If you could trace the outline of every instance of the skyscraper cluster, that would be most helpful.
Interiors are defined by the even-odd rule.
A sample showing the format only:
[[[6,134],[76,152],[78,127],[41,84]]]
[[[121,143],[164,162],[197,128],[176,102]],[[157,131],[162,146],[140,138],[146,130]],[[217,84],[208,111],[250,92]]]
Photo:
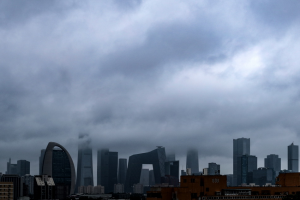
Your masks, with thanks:
[[[233,186],[251,184],[249,183],[254,183],[258,185],[262,185],[268,183],[273,184],[275,183],[275,179],[281,171],[281,159],[278,155],[272,154],[268,155],[264,160],[264,167],[257,168],[257,157],[253,155],[250,155],[250,138],[239,138],[233,140],[233,174],[232,181],[227,184]],[[299,160],[299,150],[298,145],[292,144],[288,146],[288,169],[283,172],[298,172],[299,170],[298,166]]]

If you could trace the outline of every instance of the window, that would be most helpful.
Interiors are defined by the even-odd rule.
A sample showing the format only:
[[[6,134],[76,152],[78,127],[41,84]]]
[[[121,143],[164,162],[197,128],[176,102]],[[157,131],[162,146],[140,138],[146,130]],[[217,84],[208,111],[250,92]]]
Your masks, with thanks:
[[[186,179],[183,179],[183,182],[186,183]]]
[[[191,179],[191,183],[195,183],[195,179]]]
[[[206,192],[209,192],[209,188],[206,188]]]
[[[197,193],[191,193],[191,198],[194,199],[192,198],[197,198]]]

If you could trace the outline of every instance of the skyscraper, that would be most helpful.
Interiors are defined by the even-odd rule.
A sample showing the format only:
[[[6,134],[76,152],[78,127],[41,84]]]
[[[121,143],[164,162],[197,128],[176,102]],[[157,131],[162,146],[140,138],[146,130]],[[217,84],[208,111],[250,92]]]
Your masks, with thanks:
[[[265,157],[264,164],[265,168],[272,168],[274,170],[275,174],[275,176],[279,176],[278,175],[281,169],[281,158],[279,158],[279,156],[274,154],[270,154],[269,156],[268,154],[266,159]]]
[[[44,157],[45,151],[45,149],[42,149],[41,152],[39,159],[39,175],[42,175],[42,169]]]
[[[292,170],[292,172],[299,172],[299,149],[298,145],[294,145],[292,142],[292,144],[288,146],[288,170]]]
[[[101,149],[103,150],[98,150],[97,157],[98,161],[97,172],[97,185],[101,185],[105,187],[105,191],[106,193],[113,192],[114,188],[114,184],[118,183],[117,175],[118,165],[118,152],[110,152],[109,149]]]
[[[78,187],[81,186],[87,186],[91,185],[94,186],[93,177],[93,170],[92,153],[92,149],[90,146],[90,139],[88,135],[86,134],[80,134],[79,137],[78,154],[77,173],[76,190],[77,192]]]
[[[186,164],[186,168],[190,168],[192,174],[199,173],[199,167],[198,154],[198,150],[194,149],[190,149],[190,151],[189,149],[187,153]]]
[[[139,183],[140,179],[140,174],[142,167],[143,164],[151,164],[153,165],[154,177],[155,183],[157,184],[161,183],[161,177],[165,177],[165,162],[166,158],[165,149],[164,147],[158,146],[158,148],[152,151],[144,153],[138,154],[133,155],[129,157],[128,168],[126,177],[125,188],[126,192],[132,192],[132,186],[135,184]]]
[[[250,155],[250,138],[239,138],[237,139],[233,139],[233,186],[236,186],[238,182],[237,183],[238,166],[238,162],[237,158],[243,155]]]
[[[30,174],[30,162],[25,160],[18,160],[17,163],[17,174],[20,176],[25,176],[26,174]]]
[[[7,162],[7,169],[6,174],[18,174],[17,171],[17,164],[11,164],[11,158],[9,158],[9,162]]]
[[[127,159],[121,158],[119,160],[119,164],[118,179],[118,183],[125,184],[126,177],[127,167]]]
[[[43,176],[52,176],[55,183],[56,195],[57,199],[63,199],[67,196],[74,193],[75,189],[75,180],[76,178],[74,164],[72,159],[70,155],[66,149],[64,147],[57,143],[51,142],[49,142],[46,149],[44,157],[43,167],[42,168],[42,172]]]
[[[253,183],[253,171],[257,169],[257,157],[252,155],[242,155],[237,158],[237,185]]]
[[[141,172],[140,178],[140,182],[138,182],[144,185],[144,186],[148,186],[149,184],[149,169],[142,169]]]
[[[220,165],[215,163],[209,163],[208,166],[208,175],[220,175]]]

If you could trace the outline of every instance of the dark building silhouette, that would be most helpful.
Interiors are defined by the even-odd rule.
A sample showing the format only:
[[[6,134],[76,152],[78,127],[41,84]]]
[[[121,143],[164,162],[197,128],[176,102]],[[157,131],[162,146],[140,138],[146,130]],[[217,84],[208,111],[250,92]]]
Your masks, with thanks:
[[[152,170],[150,170],[149,173],[149,185],[151,186],[155,185],[154,171]]]
[[[132,190],[133,185],[139,183],[140,179],[140,176],[143,164],[152,164],[153,166],[155,181],[156,184],[159,184],[161,181],[161,177],[165,177],[165,161],[166,159],[165,148],[161,147],[158,147],[158,148],[152,151],[145,153],[133,155],[129,157],[129,160],[127,173],[125,185],[125,191],[127,192],[131,192]]]
[[[44,149],[42,149],[41,152],[39,159],[39,175],[42,175],[42,169],[43,165],[44,155],[46,150]]]
[[[55,192],[56,192],[56,188],[55,183],[52,177],[47,175],[41,175],[37,176],[34,176],[34,198],[35,200],[44,199],[50,200],[51,199],[57,199]]]
[[[164,183],[168,183],[175,186],[178,186],[179,182],[179,161],[169,161],[165,162],[165,178],[160,180],[164,180],[167,182],[161,182]]]
[[[118,179],[118,183],[125,184],[127,169],[127,159],[121,158],[119,160],[119,164]]]
[[[22,196],[22,184],[21,177],[19,175],[7,174],[3,174],[1,178],[1,182],[13,182],[14,192],[14,200],[18,200],[18,198]]]
[[[74,164],[72,159],[70,155],[66,149],[58,143],[50,142],[47,147],[45,152],[42,171],[43,175],[47,175],[52,177],[55,183],[55,195],[57,199],[63,199],[67,196],[74,193],[75,189],[75,180],[76,178]],[[55,147],[59,147],[60,148],[55,148]]]
[[[6,174],[18,174],[17,171],[17,164],[11,164],[11,158],[9,158],[9,162],[7,162],[7,169]]]
[[[194,149],[190,149],[190,151],[189,149],[187,153],[186,164],[186,168],[190,168],[191,169],[191,173],[194,174],[198,174],[199,172],[199,165],[198,154],[198,150]]]
[[[215,163],[209,163],[208,166],[208,175],[220,175],[220,165]]]
[[[292,142],[292,144],[288,146],[288,170],[291,170],[293,172],[299,172],[299,149],[298,145],[294,145]]]
[[[149,169],[142,169],[141,172],[140,178],[140,182],[138,183],[140,183],[144,186],[148,186],[149,184]]]
[[[238,163],[237,170],[237,185],[239,185],[253,183],[253,171],[257,169],[257,157],[252,155],[244,155],[237,158],[237,165]]]
[[[257,185],[258,185],[262,186],[267,184],[268,183],[272,184],[273,185],[275,184],[275,180],[274,175],[275,177],[275,173],[273,169],[274,168],[259,168],[255,170],[253,170],[253,182]]]
[[[90,146],[90,140],[88,135],[86,134],[79,135],[78,155],[77,172],[76,188],[74,189],[77,191],[79,186],[87,186],[91,185],[94,186],[93,174],[92,149]]]
[[[228,174],[226,175],[227,179],[227,186],[232,186],[233,184],[233,175],[232,174]]]
[[[243,155],[250,155],[250,139],[248,138],[239,138],[237,139],[233,139],[233,186],[239,185],[238,184],[238,157],[242,156]]]
[[[30,174],[30,162],[25,160],[18,160],[17,163],[17,173],[19,176],[23,176],[27,174]]]
[[[273,154],[271,154],[267,156],[268,157],[264,159],[264,167],[267,168],[271,168],[273,169],[275,173],[275,177],[278,176],[281,169],[281,158],[278,157],[280,156]]]
[[[98,154],[97,157],[98,161],[97,172],[97,184],[105,187],[105,193],[109,193],[114,191],[114,184],[117,184],[118,182],[117,169],[118,171],[118,152],[110,152],[109,149],[101,149],[103,150],[98,150]]]

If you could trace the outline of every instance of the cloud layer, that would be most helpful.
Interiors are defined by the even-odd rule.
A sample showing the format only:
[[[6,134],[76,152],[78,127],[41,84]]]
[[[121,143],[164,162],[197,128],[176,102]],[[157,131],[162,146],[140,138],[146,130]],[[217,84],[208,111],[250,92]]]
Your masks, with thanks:
[[[287,146],[291,143],[299,144],[300,76],[299,60],[300,44],[299,12],[300,3],[295,0],[284,2],[275,0],[249,1],[217,1],[213,0],[176,2],[166,1],[143,1],[133,0],[124,2],[114,1],[107,2],[89,1],[58,1],[45,2],[36,0],[28,2],[1,1],[0,6],[0,151],[1,171],[6,172],[6,162],[10,156],[15,163],[19,158],[31,161],[32,174],[38,174],[38,158],[41,150],[51,141],[60,143],[70,151],[76,166],[78,141],[79,134],[89,134],[96,154],[96,148],[107,148],[119,152],[119,157],[127,157],[133,154],[152,150],[157,146],[165,146],[167,152],[175,152],[182,168],[185,169],[185,155],[188,148],[198,148],[201,169],[206,167],[208,162],[216,162],[221,164],[221,173],[232,173],[232,140],[241,137],[251,138],[251,153],[259,158],[259,167],[263,166],[263,158],[272,153],[277,154],[282,158],[282,168],[286,168]]]

